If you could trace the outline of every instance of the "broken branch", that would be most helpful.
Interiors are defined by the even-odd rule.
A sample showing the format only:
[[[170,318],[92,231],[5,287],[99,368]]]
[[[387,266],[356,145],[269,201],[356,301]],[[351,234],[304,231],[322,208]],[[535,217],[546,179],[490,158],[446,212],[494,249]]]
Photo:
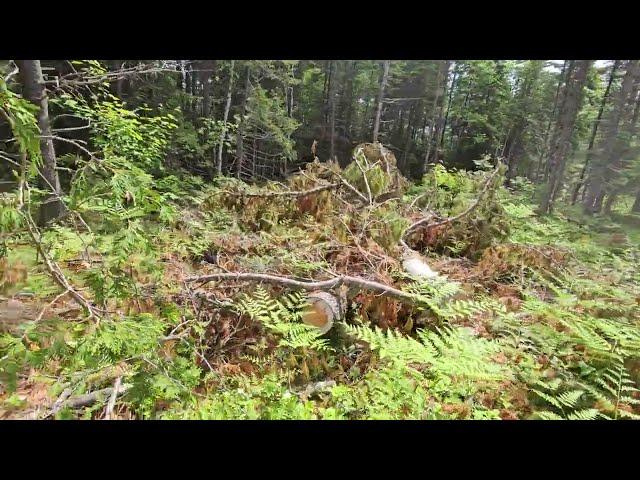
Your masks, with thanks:
[[[343,275],[335,277],[331,279],[318,281],[301,281],[286,277],[266,274],[250,273],[239,273],[217,273],[201,276],[188,277],[184,280],[189,283],[195,282],[200,283],[223,280],[245,280],[263,282],[301,288],[305,290],[329,290],[344,285],[370,290],[385,295],[396,298],[407,303],[417,305],[428,305],[427,301],[418,295],[408,293],[381,283],[357,277]]]

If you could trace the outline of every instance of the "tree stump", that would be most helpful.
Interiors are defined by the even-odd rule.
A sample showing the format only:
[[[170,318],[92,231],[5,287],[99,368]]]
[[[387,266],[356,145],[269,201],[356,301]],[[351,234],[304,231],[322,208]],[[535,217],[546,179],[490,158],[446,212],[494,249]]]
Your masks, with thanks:
[[[322,334],[326,333],[332,328],[333,324],[344,316],[344,303],[337,297],[325,291],[315,291],[308,294],[309,305],[302,317],[304,323],[318,328]]]

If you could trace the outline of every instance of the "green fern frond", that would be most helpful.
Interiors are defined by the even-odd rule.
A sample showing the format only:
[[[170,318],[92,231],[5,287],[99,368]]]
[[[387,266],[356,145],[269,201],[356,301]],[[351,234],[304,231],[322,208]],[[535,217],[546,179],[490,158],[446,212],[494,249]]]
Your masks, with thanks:
[[[236,303],[240,312],[248,315],[261,323],[272,332],[281,337],[279,345],[294,349],[307,348],[319,351],[331,350],[328,340],[320,338],[322,335],[317,328],[302,323],[301,316],[306,306],[306,295],[302,292],[292,292],[284,295],[279,298],[273,298],[262,286],[258,286],[251,296],[245,296]]]

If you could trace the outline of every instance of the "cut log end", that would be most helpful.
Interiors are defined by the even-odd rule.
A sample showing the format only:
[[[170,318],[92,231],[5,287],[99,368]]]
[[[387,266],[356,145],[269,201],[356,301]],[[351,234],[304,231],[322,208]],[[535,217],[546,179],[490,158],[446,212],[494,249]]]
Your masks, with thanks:
[[[308,294],[309,305],[302,317],[304,323],[318,328],[322,334],[326,333],[332,328],[333,324],[343,316],[343,309],[341,303],[338,298],[327,292],[319,291]]]

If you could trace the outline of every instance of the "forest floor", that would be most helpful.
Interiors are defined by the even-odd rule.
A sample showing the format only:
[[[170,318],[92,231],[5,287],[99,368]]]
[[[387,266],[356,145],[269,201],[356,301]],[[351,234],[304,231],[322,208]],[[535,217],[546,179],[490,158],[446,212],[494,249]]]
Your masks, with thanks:
[[[634,418],[638,415],[640,368],[640,229],[636,218],[617,214],[613,218],[588,219],[568,206],[552,216],[538,217],[531,202],[533,192],[523,187],[517,194],[496,186],[475,210],[457,221],[417,231],[404,238],[439,277],[413,278],[404,271],[402,239],[407,227],[423,217],[454,218],[479,197],[486,174],[436,170],[420,185],[407,185],[402,195],[373,203],[370,185],[355,185],[364,201],[329,189],[308,195],[272,195],[329,184],[314,166],[285,186],[274,183],[250,188],[229,179],[208,186],[194,179],[178,183],[175,204],[178,214],[171,222],[146,222],[144,235],[150,247],[128,255],[124,263],[117,263],[109,248],[118,232],[80,233],[68,226],[56,226],[45,233],[46,248],[72,285],[110,311],[109,317],[96,322],[53,281],[26,237],[11,243],[2,279],[6,295],[0,300],[1,337],[0,352],[0,418],[427,418]],[[416,302],[349,285],[339,293],[347,300],[344,315],[325,336],[298,327],[303,294],[283,284],[249,280],[193,281],[193,277],[230,272],[263,274],[305,281],[327,280],[341,274],[373,281],[415,295]]]

